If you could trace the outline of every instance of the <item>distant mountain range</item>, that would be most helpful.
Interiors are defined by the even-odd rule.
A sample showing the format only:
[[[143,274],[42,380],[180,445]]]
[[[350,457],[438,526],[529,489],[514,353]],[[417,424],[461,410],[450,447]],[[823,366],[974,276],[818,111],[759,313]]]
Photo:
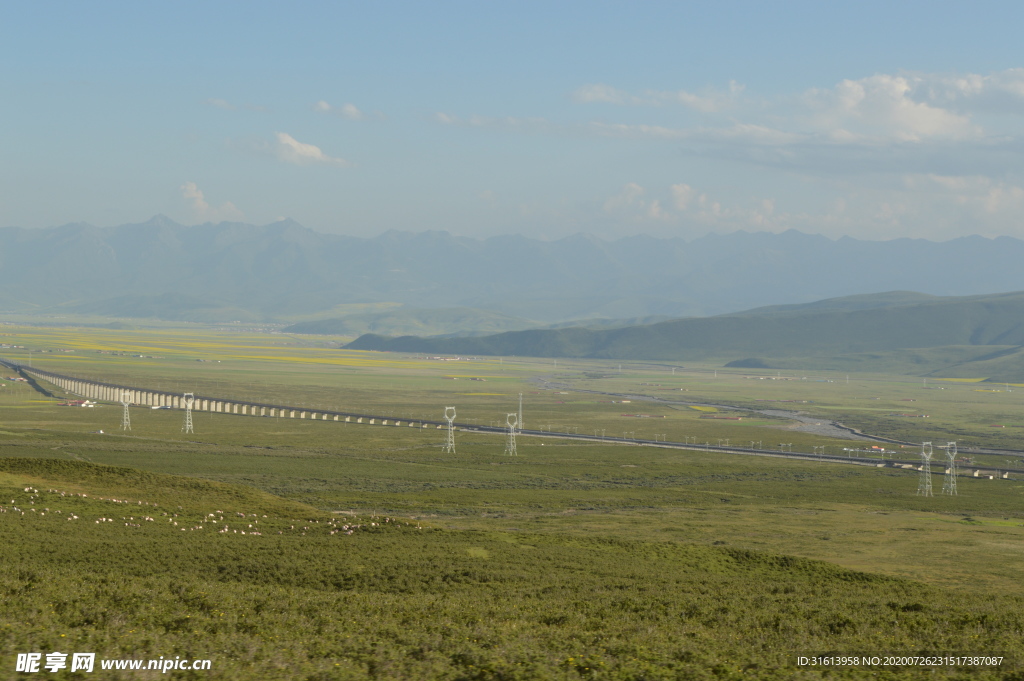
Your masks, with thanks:
[[[628,320],[716,315],[745,309],[893,290],[913,290],[935,295],[967,295],[1024,289],[1024,240],[969,237],[941,243],[904,239],[883,242],[828,238],[795,232],[711,235],[690,241],[637,236],[609,242],[583,234],[548,242],[513,235],[474,240],[441,232],[389,232],[370,239],[317,233],[289,220],[263,226],[229,223],[182,226],[160,215],[144,223],[102,228],[77,223],[48,229],[0,228],[0,309],[17,313],[74,314],[198,321],[316,322],[293,329],[354,336],[365,331],[435,335],[486,333],[577,322],[593,326],[617,326]]]
[[[380,350],[441,354],[564,357],[676,361],[721,360],[730,366],[752,368],[808,366],[839,368],[897,361],[912,362],[947,371],[956,366],[973,364],[957,374],[987,377],[997,374],[1024,377],[1024,292],[985,296],[938,297],[908,292],[893,292],[879,295],[864,295],[819,301],[808,304],[760,308],[737,314],[685,319],[605,330],[578,328],[521,331],[471,338],[386,338],[368,333],[345,347],[353,349]],[[907,353],[944,347],[943,352]]]

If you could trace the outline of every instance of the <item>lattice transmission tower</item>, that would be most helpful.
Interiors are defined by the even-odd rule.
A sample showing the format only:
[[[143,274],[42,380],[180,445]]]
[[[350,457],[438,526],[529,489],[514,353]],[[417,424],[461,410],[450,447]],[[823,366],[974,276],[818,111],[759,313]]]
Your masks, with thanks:
[[[519,405],[517,417],[517,428],[519,432],[522,432],[523,424],[523,409],[522,404],[523,398],[523,394],[519,392]]]
[[[183,403],[185,410],[184,423],[182,429],[183,432],[187,434],[194,434],[192,415],[192,410],[195,398],[193,393],[185,393],[183,396]]]
[[[123,406],[123,411],[121,427],[121,431],[130,431],[131,429],[129,406],[129,396],[127,392],[122,392],[120,401]]]
[[[515,437],[518,424],[517,414],[513,413],[509,413],[506,420],[507,428],[507,436],[506,441],[505,454],[511,456],[517,456],[516,439]]]
[[[944,478],[942,492],[943,494],[958,495],[957,486],[957,469],[956,465],[957,449],[956,441],[950,442],[944,447],[947,460],[947,466]]]
[[[933,496],[931,477],[931,461],[933,454],[932,442],[922,442],[922,449],[920,454],[922,463],[917,494],[924,496]]]
[[[454,406],[449,407],[445,407],[445,417],[448,424],[446,442],[444,446],[444,451],[447,453],[455,453],[454,421],[456,417],[456,410]]]

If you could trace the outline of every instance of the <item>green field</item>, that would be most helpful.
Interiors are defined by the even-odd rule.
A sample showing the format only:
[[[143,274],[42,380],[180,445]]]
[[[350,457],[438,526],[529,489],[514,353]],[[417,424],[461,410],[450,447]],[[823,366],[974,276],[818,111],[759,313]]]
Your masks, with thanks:
[[[520,437],[517,457],[504,456],[502,436],[461,431],[454,454],[441,450],[442,431],[195,413],[195,435],[181,434],[181,411],[132,408],[132,432],[119,433],[121,406],[63,407],[23,383],[7,382],[0,390],[0,529],[4,539],[4,673],[12,674],[15,653],[70,649],[117,657],[186,656],[213,660],[212,672],[177,673],[180,678],[358,679],[1022,678],[1020,559],[1024,550],[1024,481],[960,478],[958,497],[942,497],[939,465],[933,498],[918,497],[916,471],[560,439],[565,432],[718,443],[792,444],[793,451],[860,446],[802,430],[785,416],[743,412],[743,421],[710,420],[708,404],[804,412],[889,437],[1018,449],[1013,428],[1024,390],[960,381],[928,381],[897,374],[807,374],[658,364],[507,359],[448,361],[342,350],[299,336],[172,329],[155,332],[9,327],[4,356],[53,371],[146,387],[410,418],[440,419],[446,405],[456,405],[460,422],[498,425],[523,392],[526,427],[551,431],[552,437]],[[830,653],[857,655],[918,652],[1005,655],[1000,670],[796,668],[797,655]],[[975,454],[984,465],[1007,465],[1016,455]],[[927,420],[891,416],[897,412],[928,414]]]

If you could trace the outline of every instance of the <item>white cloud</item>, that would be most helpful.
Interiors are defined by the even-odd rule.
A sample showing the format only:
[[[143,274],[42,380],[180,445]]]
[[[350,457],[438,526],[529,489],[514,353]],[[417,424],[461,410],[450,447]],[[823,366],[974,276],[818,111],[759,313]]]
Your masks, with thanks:
[[[347,103],[340,108],[340,115],[351,120],[361,120],[367,117],[365,114],[353,104]]]
[[[204,101],[207,105],[224,110],[231,111],[237,110],[239,108],[251,111],[257,111],[261,112],[266,111],[265,107],[248,103],[245,103],[237,106],[226,100],[221,98],[211,98]]]
[[[672,128],[654,125],[636,124],[613,124],[598,122],[593,122],[586,126],[590,132],[603,136],[689,140],[711,142],[725,142],[735,144],[770,146],[781,146],[807,142],[811,140],[810,136],[786,132],[761,125],[738,123],[728,127],[714,128]]]
[[[1013,183],[980,176],[946,176],[930,174],[909,174],[896,183],[883,181],[871,183],[825,182],[817,190],[832,197],[822,202],[821,208],[798,211],[780,211],[774,198],[765,198],[742,205],[724,205],[695,190],[675,192],[686,208],[678,211],[682,221],[690,220],[719,232],[740,229],[753,229],[779,232],[792,229],[838,237],[850,234],[869,239],[889,239],[897,237],[909,237],[943,240],[967,234],[980,234],[991,237],[1007,234],[1020,234],[1019,217],[1024,211],[1024,188]]]
[[[638,104],[647,104],[654,103],[647,99],[637,97],[609,85],[597,83],[585,85],[572,92],[572,97],[576,102],[585,103]]]
[[[694,133],[690,130],[669,128],[662,126],[639,124],[613,124],[598,122],[592,122],[586,127],[593,133],[603,136],[634,137],[651,137],[667,139],[680,139],[688,137]]]
[[[687,184],[676,184],[669,187],[672,195],[673,204],[677,210],[684,211],[688,209],[696,198],[705,196],[698,193],[694,188]]]
[[[666,193],[660,190],[651,191],[633,181],[623,186],[619,192],[604,200],[601,207],[605,218],[614,220],[620,225],[631,225],[646,231],[665,233],[683,233],[730,232],[743,229],[782,231],[791,227],[792,217],[787,215],[777,215],[775,198],[754,199],[744,203],[728,204],[688,184],[680,183],[669,186]]]
[[[975,213],[1003,217],[1016,220],[1024,208],[1024,188],[1005,182],[982,176],[945,176],[930,174],[926,175],[908,176],[904,178],[905,185],[912,191],[939,194],[943,200],[963,207]]]
[[[962,112],[985,113],[1010,113],[1020,115],[1024,114],[1024,68],[1012,68],[986,75],[976,74],[934,74],[916,73],[907,75],[915,98]]]
[[[689,108],[706,113],[711,113],[720,111],[728,106],[729,100],[726,98],[718,96],[702,96],[684,91],[670,93],[664,93],[663,97],[668,100],[677,102]]]
[[[604,83],[586,84],[571,94],[576,102],[622,106],[619,120],[490,117],[437,112],[433,119],[444,126],[572,137],[595,137],[642,141],[663,160],[675,156],[680,173],[698,172],[705,159],[715,159],[708,181],[722,187],[753,181],[781,196],[742,196],[735,188],[704,192],[688,184],[629,183],[589,204],[586,219],[618,229],[671,233],[749,229],[779,232],[794,229],[833,236],[946,238],[969,233],[1021,235],[1020,215],[1024,215],[1024,140],[1020,116],[1024,114],[1024,67],[987,74],[882,73],[840,80],[830,87],[806,89],[770,99],[753,95],[735,82],[726,91],[646,90],[625,91]],[[727,185],[714,176],[726,171],[738,178]]]
[[[982,135],[981,127],[973,123],[968,116],[913,99],[914,84],[902,76],[878,75],[858,80],[843,80],[832,89],[811,89],[793,100],[775,103],[769,110],[770,124],[751,118],[765,118],[763,102],[749,109],[735,112],[734,118],[717,126],[681,127],[636,123],[592,122],[586,126],[593,133],[604,136],[643,137],[686,140],[739,147],[826,146],[854,146],[957,141],[976,139]],[[744,87],[732,82],[730,93],[715,93],[704,96],[682,91],[649,92],[650,101],[667,102],[674,101],[707,114],[719,113],[733,106]],[[610,89],[589,91],[590,101],[606,101],[620,103],[641,100]]]
[[[736,123],[728,127],[716,128],[703,128],[693,131],[689,136],[695,139],[726,141],[751,145],[768,146],[782,146],[806,143],[814,138],[810,135],[790,132],[763,125],[748,123]]]
[[[340,106],[333,106],[324,100],[320,100],[312,107],[315,112],[332,114],[352,121],[365,120],[370,118],[385,119],[384,114],[378,111],[368,113],[360,109],[355,105],[351,103],[346,103]]]
[[[971,172],[992,175],[1014,171],[1019,168],[1024,145],[1019,124],[1005,117],[995,119],[987,113],[1011,111],[1013,101],[1024,114],[1024,86],[1024,70],[1013,70],[990,77],[972,76],[959,77],[879,74],[861,79],[846,79],[829,88],[810,89],[798,95],[770,101],[737,100],[727,114],[709,111],[702,126],[596,122],[586,127],[594,135],[677,140],[685,154],[728,159],[740,163],[782,168],[812,175],[864,173],[932,173],[950,175]]]
[[[582,86],[572,93],[572,98],[579,103],[607,103],[620,105],[653,106],[669,103],[680,104],[688,108],[704,113],[715,113],[731,107],[744,89],[744,86],[731,80],[727,92],[710,89],[703,94],[696,94],[685,90],[671,91],[660,91],[648,90],[639,95],[633,94],[606,84],[590,84]]]
[[[339,166],[352,165],[344,159],[332,157],[326,154],[318,147],[314,145],[300,142],[287,133],[275,132],[276,142],[271,149],[279,160],[296,165],[310,165],[319,164]]]
[[[434,122],[444,125],[483,129],[501,129],[525,132],[536,132],[555,131],[559,129],[540,117],[488,117],[475,115],[465,118],[441,112],[436,112],[433,117]]]
[[[625,185],[619,193],[607,199],[604,203],[603,208],[605,212],[610,213],[641,204],[642,209],[646,210],[646,202],[642,202],[642,198],[645,193],[645,189],[638,184],[630,182]]]
[[[914,98],[914,82],[906,77],[881,74],[856,80],[843,80],[830,90],[811,89],[804,96],[812,129],[829,135],[836,141],[863,139],[878,141],[917,142],[933,139],[951,139],[956,140],[979,136],[982,130],[966,116]]]
[[[661,113],[659,122],[619,122],[597,121],[554,124],[542,117],[462,117],[447,113],[435,113],[434,120],[445,125],[565,134],[674,139],[701,145],[697,151],[711,155],[722,154],[739,160],[745,156],[758,163],[820,166],[825,157],[835,157],[837,165],[870,167],[872,159],[889,164],[936,158],[937,145],[948,145],[940,150],[950,160],[968,150],[982,156],[1006,155],[1006,141],[1020,138],[1017,127],[995,134],[974,118],[987,111],[1024,113],[1024,67],[987,75],[909,74],[877,74],[862,78],[841,80],[830,88],[816,88],[771,100],[748,97],[744,85],[731,81],[727,90],[709,90],[699,93],[682,90],[648,90],[634,94],[603,83],[585,84],[571,94],[577,102],[643,106],[678,104],[705,115],[701,127],[672,123]],[[758,149],[790,147],[792,152],[765,154]]]
[[[678,103],[705,115],[700,126],[686,125],[683,117],[675,124],[662,112],[656,121],[596,121],[563,125],[555,129],[608,137],[676,140],[689,155],[716,157],[757,165],[779,167],[812,174],[831,173],[899,172],[956,174],[970,168],[990,175],[1019,169],[1024,142],[1018,122],[991,114],[1024,114],[1024,67],[990,74],[880,74],[854,79],[845,79],[828,88],[815,88],[770,100],[747,97],[743,86],[732,81],[728,91],[689,92],[651,89],[635,95],[604,84],[585,85],[572,94],[577,101],[651,106]]]
[[[647,230],[654,226],[660,229],[662,225],[673,222],[677,216],[672,214],[671,210],[666,208],[661,199],[657,197],[649,197],[647,189],[634,182],[629,182],[623,186],[620,191],[604,200],[601,208],[605,218],[619,224],[630,224],[643,230]]]
[[[871,240],[907,237],[943,240],[972,233],[992,237],[1006,234],[1021,236],[1019,215],[1024,214],[1024,183],[972,175],[943,175],[918,173],[897,177],[820,178],[810,190],[814,198],[790,194],[777,200],[774,196],[743,196],[730,188],[714,191],[683,182],[661,186],[629,182],[592,203],[585,214],[561,217],[611,235],[630,233],[693,237],[711,233],[730,233],[742,230],[780,233],[792,229],[838,238],[847,234]],[[546,212],[537,208],[531,218]]]
[[[607,136],[687,140],[705,145],[705,152],[715,145],[747,150],[759,147],[882,147],[903,144],[945,143],[982,140],[984,132],[968,115],[944,108],[935,103],[914,99],[920,83],[909,77],[882,74],[856,80],[846,79],[827,89],[811,89],[797,96],[770,102],[741,100],[745,87],[732,81],[727,92],[716,91],[700,94],[683,91],[647,91],[637,96],[604,84],[585,85],[574,92],[572,97],[581,102],[659,105],[677,103],[708,115],[710,124],[693,127],[637,122],[621,123],[600,121],[555,125],[542,118],[491,117],[473,116],[463,118],[447,113],[436,113],[435,120],[442,124],[468,127],[555,132],[586,133]],[[802,152],[792,158],[797,161]]]
[[[704,113],[716,113],[733,107],[744,90],[746,86],[730,80],[728,92],[723,92],[711,89],[704,94],[697,94],[683,90],[675,91],[652,91],[647,94],[659,101],[681,104],[686,107]]]
[[[231,202],[225,202],[218,207],[211,206],[205,198],[203,191],[199,189],[195,182],[184,182],[180,189],[183,198],[186,202],[193,218],[200,222],[238,221],[244,219],[244,213]]]
[[[653,199],[647,203],[645,211],[647,218],[655,220],[662,220],[670,217],[668,213],[662,209],[661,202],[657,199]]]

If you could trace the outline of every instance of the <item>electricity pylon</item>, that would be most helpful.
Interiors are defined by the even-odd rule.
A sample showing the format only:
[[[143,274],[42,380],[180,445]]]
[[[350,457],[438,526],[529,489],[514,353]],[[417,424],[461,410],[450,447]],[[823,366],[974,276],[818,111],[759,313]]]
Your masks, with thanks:
[[[506,441],[505,454],[511,456],[517,456],[516,441],[515,437],[518,424],[517,414],[513,413],[509,413],[506,420],[507,428],[507,437]]]
[[[947,467],[944,479],[942,491],[943,494],[958,495],[957,486],[957,470],[956,466],[957,448],[955,440],[954,442],[948,442],[945,448],[947,463]]]
[[[122,431],[131,431],[131,426],[130,421],[128,393],[122,391],[121,399],[121,403],[123,406],[123,411],[121,427]]]
[[[456,410],[454,406],[450,407],[445,407],[445,417],[448,423],[446,442],[444,448],[446,453],[455,453],[454,425],[453,424],[456,417]]]
[[[187,434],[194,434],[192,416],[192,409],[194,402],[194,393],[185,393],[183,396],[183,400],[185,411],[184,423],[182,429],[183,432]]]
[[[933,496],[931,478],[931,460],[933,455],[932,442],[923,442],[920,455],[922,461],[921,472],[917,494],[924,496]]]

